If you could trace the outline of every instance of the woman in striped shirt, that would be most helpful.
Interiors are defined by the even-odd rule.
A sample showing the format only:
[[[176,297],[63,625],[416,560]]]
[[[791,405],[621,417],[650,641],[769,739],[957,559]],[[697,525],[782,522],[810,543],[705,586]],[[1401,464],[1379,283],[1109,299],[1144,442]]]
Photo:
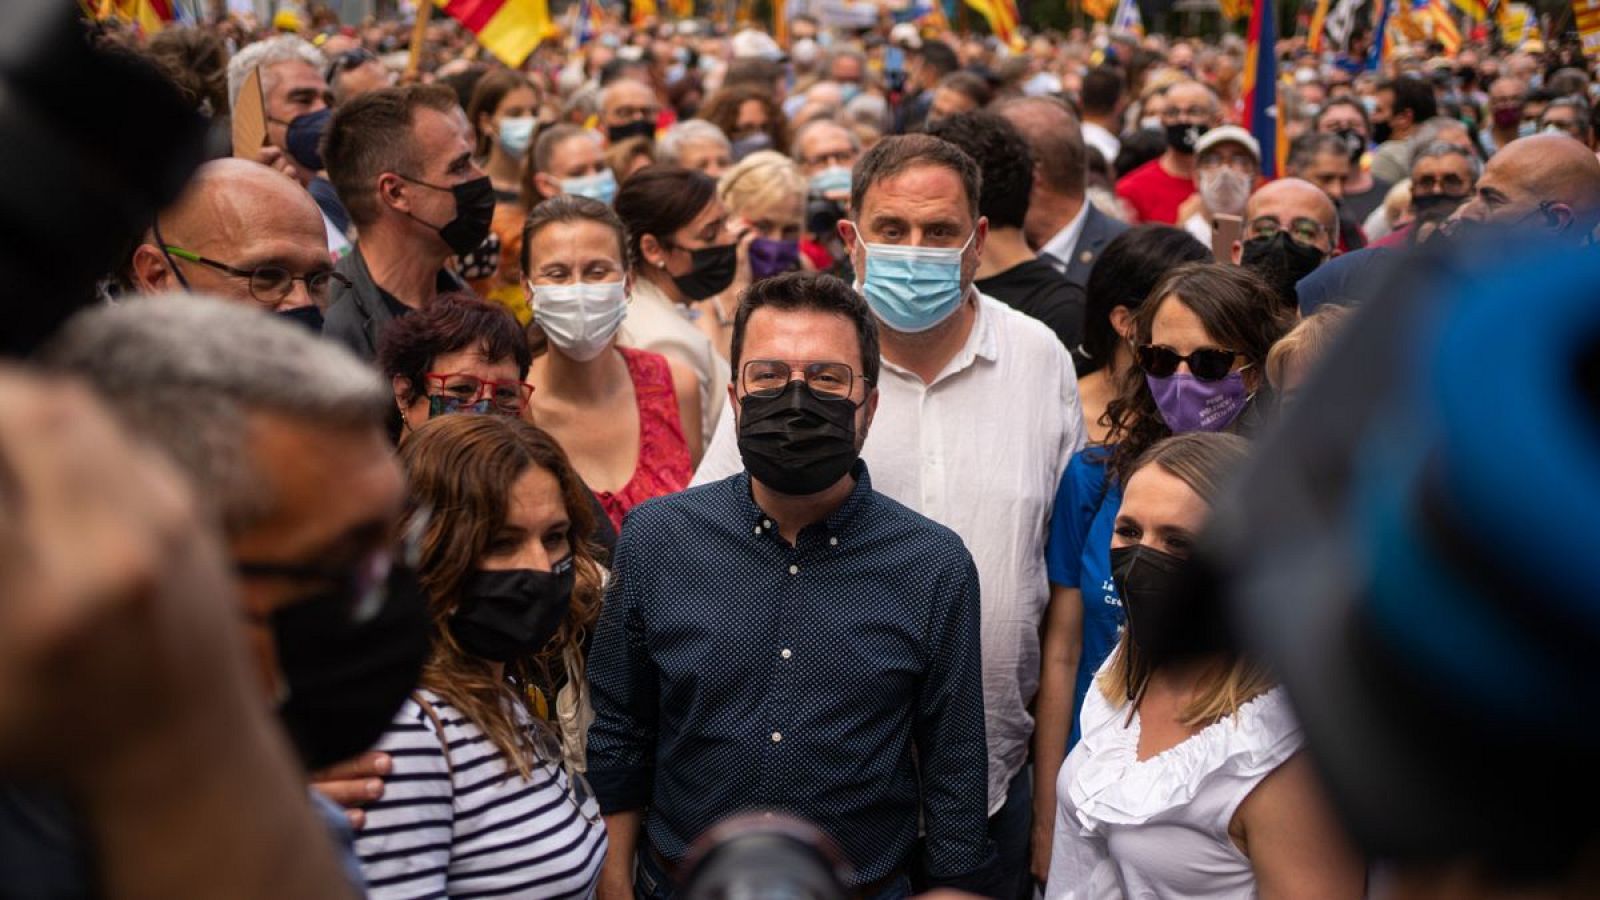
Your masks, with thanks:
[[[606,849],[605,827],[582,776],[569,769],[536,685],[555,683],[557,672],[581,681],[583,640],[599,609],[601,574],[587,543],[595,524],[588,495],[559,446],[544,432],[514,417],[455,414],[434,419],[408,435],[400,451],[410,479],[413,505],[433,514],[422,543],[418,573],[427,594],[434,627],[433,648],[418,691],[404,705],[377,748],[394,759],[382,799],[370,805],[355,845],[373,898],[470,897],[589,897]]]

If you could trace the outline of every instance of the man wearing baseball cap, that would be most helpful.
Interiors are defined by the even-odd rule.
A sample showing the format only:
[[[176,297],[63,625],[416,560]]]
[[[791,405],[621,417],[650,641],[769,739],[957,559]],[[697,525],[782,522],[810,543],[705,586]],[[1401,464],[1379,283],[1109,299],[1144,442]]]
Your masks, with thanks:
[[[1243,217],[1246,203],[1255,186],[1260,170],[1260,149],[1257,140],[1246,130],[1238,126],[1226,125],[1206,131],[1195,144],[1195,167],[1196,199],[1185,206],[1197,208],[1183,220],[1183,227],[1206,246],[1211,246],[1214,221],[1217,214]]]

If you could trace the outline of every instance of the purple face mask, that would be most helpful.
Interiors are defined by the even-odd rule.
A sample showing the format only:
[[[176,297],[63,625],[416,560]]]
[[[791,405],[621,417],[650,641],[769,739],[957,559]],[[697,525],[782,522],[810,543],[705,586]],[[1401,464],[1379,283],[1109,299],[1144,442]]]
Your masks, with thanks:
[[[799,250],[797,241],[756,238],[751,243],[748,250],[752,277],[757,280],[799,269]]]
[[[1235,371],[1216,382],[1202,381],[1187,373],[1179,372],[1165,378],[1146,375],[1147,383],[1162,417],[1173,433],[1202,432],[1216,432],[1225,429],[1235,420],[1249,400],[1241,372]]]

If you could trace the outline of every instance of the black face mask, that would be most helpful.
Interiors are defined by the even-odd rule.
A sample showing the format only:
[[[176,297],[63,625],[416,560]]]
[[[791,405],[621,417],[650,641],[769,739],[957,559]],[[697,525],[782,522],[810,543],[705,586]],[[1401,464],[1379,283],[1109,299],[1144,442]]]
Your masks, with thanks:
[[[314,305],[305,306],[279,312],[276,314],[284,319],[305,327],[314,333],[320,334],[324,323],[324,319],[321,309]]]
[[[1168,147],[1177,153],[1184,155],[1192,155],[1195,151],[1196,144],[1200,136],[1208,130],[1205,125],[1186,123],[1176,123],[1165,126]]]
[[[607,132],[608,141],[614,145],[620,142],[636,137],[645,137],[653,140],[656,129],[655,123],[649,120],[638,120],[627,124],[608,127]]]
[[[858,457],[855,423],[856,404],[844,399],[823,399],[813,394],[799,379],[791,381],[776,397],[746,396],[740,403],[737,446],[749,475],[770,489],[786,495],[801,496],[816,494],[832,486],[848,473]]]
[[[412,570],[397,566],[389,573],[381,606],[370,618],[360,622],[352,615],[359,602],[347,586],[280,608],[269,619],[288,696],[277,712],[308,771],[315,770],[352,758],[375,745],[418,680],[429,649],[430,624],[420,587]]]
[[[676,288],[691,300],[698,301],[722,292],[732,283],[737,271],[737,243],[691,250],[691,271],[682,276],[672,276]]]
[[[461,604],[448,618],[450,633],[466,652],[478,658],[504,663],[530,656],[540,651],[556,633],[567,616],[575,581],[575,566],[571,556],[555,564],[550,572],[523,569],[495,571],[479,570],[468,575],[461,587]]]
[[[1198,566],[1193,562],[1143,545],[1110,549],[1112,575],[1126,614],[1130,639],[1146,671],[1223,650],[1228,647],[1226,624],[1216,608],[1197,597],[1192,589],[1198,582]]]
[[[1342,129],[1335,132],[1336,136],[1345,143],[1347,154],[1352,164],[1357,164],[1367,148],[1365,138],[1358,132],[1352,129]]]
[[[1323,263],[1325,255],[1320,249],[1293,240],[1285,229],[1269,237],[1252,238],[1242,244],[1241,265],[1254,271],[1270,284],[1287,308],[1298,308],[1296,284]]]
[[[300,115],[291,120],[287,127],[285,144],[287,152],[302,167],[313,172],[320,172],[324,167],[320,149],[321,140],[331,118],[332,110],[326,108],[316,112]]]
[[[448,187],[430,184],[401,175],[403,179],[430,189],[450,192],[454,198],[456,210],[454,218],[442,226],[435,226],[420,219],[416,220],[436,229],[454,255],[465,256],[478,248],[489,235],[496,203],[491,180],[486,176]]]
[[[1443,194],[1432,194],[1430,195],[1413,195],[1412,204],[1416,219],[1420,221],[1426,220],[1439,221],[1446,219],[1465,202],[1466,197]]]
[[[1388,121],[1373,123],[1373,138],[1376,143],[1380,145],[1387,143],[1393,136],[1392,127]]]

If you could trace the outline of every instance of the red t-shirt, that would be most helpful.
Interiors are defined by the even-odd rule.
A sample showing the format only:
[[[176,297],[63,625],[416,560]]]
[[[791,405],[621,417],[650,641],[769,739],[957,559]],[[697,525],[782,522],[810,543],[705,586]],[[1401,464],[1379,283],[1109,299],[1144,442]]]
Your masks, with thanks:
[[[1162,168],[1159,157],[1130,172],[1115,184],[1115,194],[1132,207],[1140,223],[1160,223],[1173,225],[1177,223],[1179,207],[1197,190],[1192,179],[1175,177]]]

